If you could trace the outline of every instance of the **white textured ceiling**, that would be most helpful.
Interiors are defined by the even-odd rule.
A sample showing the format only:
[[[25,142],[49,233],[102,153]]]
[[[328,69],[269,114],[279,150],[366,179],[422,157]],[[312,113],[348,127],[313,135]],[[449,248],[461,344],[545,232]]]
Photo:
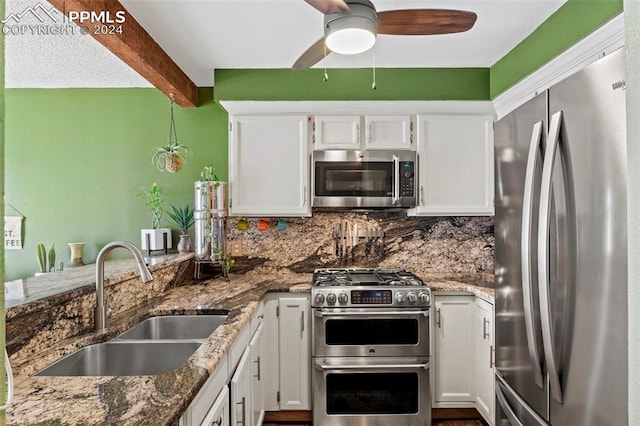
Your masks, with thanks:
[[[213,70],[217,68],[289,68],[309,46],[323,35],[323,15],[301,0],[120,0],[124,6],[198,86],[210,86],[213,82]],[[520,42],[563,4],[567,0],[375,0],[377,10],[421,8],[448,8],[470,10],[479,15],[475,26],[467,33],[433,36],[379,36],[375,49],[376,67],[490,67]],[[149,84],[90,37],[77,34],[73,35],[6,35],[6,87],[141,87]],[[372,67],[373,51],[347,56],[332,54],[315,66],[333,68]],[[38,4],[38,0],[6,0],[7,13],[18,13]],[[49,8],[49,4],[42,0],[39,2]]]
[[[42,22],[33,14],[28,12],[17,22],[11,19],[3,25],[15,27],[11,29],[20,33],[5,35],[5,86],[11,88],[21,87],[32,88],[84,87],[150,87],[149,83],[89,35],[82,35],[74,24],[64,24],[61,13],[54,9],[51,13],[55,20],[45,14],[44,10],[48,11],[53,7],[44,0],[5,0],[5,18],[12,14],[21,14],[30,7],[35,8],[40,4],[45,8],[35,10]],[[39,25],[50,31],[54,31],[54,27],[60,29],[71,25],[74,34],[38,35],[38,29],[33,35],[32,28]],[[23,25],[33,26],[23,30]]]

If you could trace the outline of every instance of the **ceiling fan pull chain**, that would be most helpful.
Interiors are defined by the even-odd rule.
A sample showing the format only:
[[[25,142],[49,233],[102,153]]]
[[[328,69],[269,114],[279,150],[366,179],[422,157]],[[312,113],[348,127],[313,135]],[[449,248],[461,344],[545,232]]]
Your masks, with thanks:
[[[375,47],[374,45],[373,52],[373,75],[372,90],[375,90],[376,88],[376,72],[375,53]]]
[[[327,70],[325,65],[324,70],[323,77],[323,81],[328,81],[328,75]],[[324,45],[324,57],[328,56],[327,55],[327,51],[326,42]]]

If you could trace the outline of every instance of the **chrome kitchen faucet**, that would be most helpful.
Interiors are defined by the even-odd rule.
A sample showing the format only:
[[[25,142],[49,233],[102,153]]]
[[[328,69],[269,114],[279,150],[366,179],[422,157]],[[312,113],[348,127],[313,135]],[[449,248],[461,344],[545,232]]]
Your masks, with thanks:
[[[126,241],[114,241],[104,246],[97,256],[96,265],[96,305],[94,323],[95,321],[95,330],[99,332],[105,331],[107,327],[107,319],[111,316],[112,312],[108,307],[104,297],[104,262],[109,252],[115,248],[120,247],[125,248],[131,252],[135,259],[139,269],[142,282],[145,283],[153,280],[153,276],[150,270],[149,270],[139,249],[131,243]]]

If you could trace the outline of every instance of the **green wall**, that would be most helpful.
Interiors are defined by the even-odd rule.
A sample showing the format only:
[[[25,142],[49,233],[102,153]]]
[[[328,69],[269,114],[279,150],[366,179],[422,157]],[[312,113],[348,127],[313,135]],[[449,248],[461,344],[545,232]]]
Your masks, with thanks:
[[[92,264],[101,247],[112,240],[125,239],[140,245],[140,228],[151,228],[151,214],[136,193],[141,186],[149,186],[155,181],[164,190],[167,209],[169,203],[181,205],[193,204],[193,185],[204,165],[213,164],[219,176],[227,178],[227,114],[213,99],[212,87],[199,90],[200,107],[196,109],[174,108],[178,140],[192,149],[193,153],[179,173],[159,172],[150,162],[148,155],[152,148],[166,144],[169,130],[169,100],[157,89],[131,89],[7,89],[6,94],[6,115],[5,200],[25,215],[24,249],[5,251],[6,280],[32,276],[37,269],[36,244],[41,241],[49,248],[54,242],[58,259],[68,263],[70,253],[68,242],[85,242],[84,261]],[[16,214],[10,209],[5,207],[5,214]],[[169,224],[165,213],[162,223]],[[115,255],[126,256],[118,250]]]
[[[569,0],[531,34],[506,55],[490,68],[490,97],[493,99],[525,77],[532,73],[541,66],[545,64],[600,26],[618,14],[623,11],[623,0]]]
[[[489,68],[393,69],[376,69],[376,90],[372,89],[372,69],[328,69],[328,81],[323,81],[324,69],[312,69],[297,71],[286,69],[221,69],[215,71],[215,100],[402,100],[489,100]]]

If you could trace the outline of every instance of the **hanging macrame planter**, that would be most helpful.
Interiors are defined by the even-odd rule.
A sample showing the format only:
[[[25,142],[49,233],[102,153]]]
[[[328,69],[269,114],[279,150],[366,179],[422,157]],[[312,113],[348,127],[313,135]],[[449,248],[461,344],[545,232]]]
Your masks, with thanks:
[[[167,146],[155,148],[151,151],[150,155],[152,163],[161,171],[167,171],[171,173],[175,173],[181,170],[184,164],[185,157],[191,154],[190,149],[178,142],[173,109],[174,101],[173,96],[171,96],[170,113],[170,123],[169,138]]]

